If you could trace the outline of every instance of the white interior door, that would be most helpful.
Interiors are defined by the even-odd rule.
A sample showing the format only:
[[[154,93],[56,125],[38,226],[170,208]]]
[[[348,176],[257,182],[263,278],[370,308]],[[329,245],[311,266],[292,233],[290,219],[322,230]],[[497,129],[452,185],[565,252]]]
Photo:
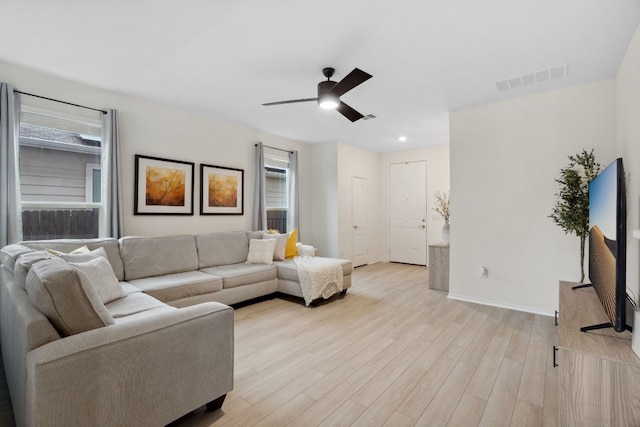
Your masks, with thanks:
[[[352,181],[352,263],[354,268],[369,263],[368,254],[369,240],[368,231],[368,214],[367,210],[368,204],[368,179],[353,176]]]
[[[426,220],[427,216],[426,197],[426,161],[411,162],[391,164],[389,168],[389,252],[389,258],[391,262],[397,262],[421,265],[426,265],[427,244],[426,239]]]

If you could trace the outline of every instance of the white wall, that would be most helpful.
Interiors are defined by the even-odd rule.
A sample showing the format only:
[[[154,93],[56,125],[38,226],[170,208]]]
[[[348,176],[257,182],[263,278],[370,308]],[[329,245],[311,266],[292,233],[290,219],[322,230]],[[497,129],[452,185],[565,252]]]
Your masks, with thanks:
[[[623,60],[616,79],[617,87],[617,116],[618,156],[623,158],[626,175],[627,203],[627,288],[634,294],[637,303],[640,296],[640,242],[631,237],[632,230],[640,228],[640,26],[639,26]]]
[[[318,255],[330,257],[338,257],[338,174],[337,170],[338,160],[337,144],[331,143],[313,145],[311,150],[312,164],[312,180],[310,188],[311,203],[313,207],[311,217],[311,240],[318,251]]]
[[[434,211],[435,203],[435,195],[437,191],[450,193],[450,182],[449,173],[450,165],[448,144],[430,148],[382,154],[379,161],[380,190],[378,194],[378,205],[386,207],[381,212],[379,240],[377,245],[378,251],[376,255],[378,259],[385,262],[389,260],[389,211],[388,207],[389,195],[388,173],[390,164],[414,161],[427,161],[427,245],[442,241],[442,228],[444,221],[441,216]]]
[[[341,258],[353,259],[352,237],[353,215],[352,193],[353,189],[352,183],[353,177],[365,178],[368,182],[368,197],[366,209],[368,213],[368,264],[380,261],[377,255],[374,243],[378,241],[380,215],[381,209],[376,195],[380,186],[379,181],[378,169],[379,155],[370,151],[338,142],[338,251],[337,255]]]
[[[558,280],[579,280],[579,238],[568,236],[548,218],[555,200],[557,185],[554,181],[560,169],[568,163],[567,156],[585,149],[595,148],[596,159],[604,166],[616,158],[616,116],[615,81],[610,80],[453,111],[450,115],[451,189],[451,226],[450,297],[512,307],[534,312],[552,313],[558,305]],[[480,266],[487,266],[489,278],[479,278]]]
[[[300,189],[300,238],[314,244],[311,238],[311,200],[310,187],[311,151],[309,145],[255,131],[176,109],[69,81],[0,62],[0,80],[11,84],[22,91],[102,109],[111,108],[118,110],[123,164],[125,234],[150,236],[228,230],[251,230],[254,180],[253,162],[254,144],[259,141],[274,147],[299,151]],[[134,154],[138,154],[195,162],[194,216],[133,216]],[[244,169],[244,216],[199,216],[199,167],[200,163]]]

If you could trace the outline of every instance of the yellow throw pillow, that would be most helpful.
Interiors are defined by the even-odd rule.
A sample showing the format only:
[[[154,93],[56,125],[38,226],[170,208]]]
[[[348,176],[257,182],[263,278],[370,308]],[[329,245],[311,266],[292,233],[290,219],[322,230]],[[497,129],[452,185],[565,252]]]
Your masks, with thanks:
[[[293,258],[298,255],[297,246],[296,248],[297,240],[297,233],[298,235],[297,229],[294,229],[290,234],[288,239],[287,242],[285,253],[285,258]]]

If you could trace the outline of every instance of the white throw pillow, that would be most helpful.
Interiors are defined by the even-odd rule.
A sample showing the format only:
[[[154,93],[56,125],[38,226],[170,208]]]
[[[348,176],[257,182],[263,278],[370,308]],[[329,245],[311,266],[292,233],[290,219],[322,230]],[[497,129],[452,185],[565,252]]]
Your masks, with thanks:
[[[91,251],[88,250],[76,252],[77,250],[67,254],[67,253],[60,252],[55,255],[67,262],[85,262],[102,257],[108,259],[105,249],[102,247],[100,247],[95,250]],[[48,252],[51,253],[51,249],[47,249]],[[83,248],[87,248],[86,246]]]
[[[315,249],[314,247],[310,245],[306,245],[301,243],[297,243],[297,247],[298,253],[301,256],[311,256],[311,257],[315,256]]]
[[[85,246],[79,247],[68,253],[48,248],[45,250],[50,254],[56,256],[58,256],[70,254],[85,254],[90,252],[90,251],[86,245]]]
[[[69,262],[69,265],[77,271],[84,273],[78,275],[81,281],[88,280],[96,291],[103,304],[125,297],[126,293],[120,285],[113,271],[111,266],[106,257],[100,257],[86,262]]]
[[[276,243],[273,256],[273,260],[281,261],[285,259],[286,247],[289,236],[288,234],[275,234],[265,233],[262,239],[275,239]]]
[[[251,239],[249,243],[249,251],[246,262],[248,264],[273,264],[274,252],[276,245],[276,239]]]

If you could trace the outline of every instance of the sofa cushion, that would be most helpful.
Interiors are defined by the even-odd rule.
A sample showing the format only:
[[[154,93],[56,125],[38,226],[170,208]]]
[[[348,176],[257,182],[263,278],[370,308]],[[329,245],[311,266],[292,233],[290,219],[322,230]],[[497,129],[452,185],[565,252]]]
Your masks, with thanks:
[[[10,271],[14,271],[16,261],[21,255],[32,251],[32,249],[20,244],[12,244],[4,247],[0,249],[0,264],[5,267]]]
[[[249,243],[249,250],[246,262],[248,264],[273,264],[274,252],[277,242],[273,239],[251,239]]]
[[[273,260],[284,260],[285,258],[286,248],[289,236],[286,234],[276,234],[266,233],[263,235],[263,239],[275,239],[276,244],[273,255]]]
[[[43,250],[32,250],[31,252],[25,253],[18,258],[15,264],[14,271],[14,277],[17,283],[24,289],[26,285],[26,278],[33,264],[43,260],[54,257],[47,252]]]
[[[125,281],[120,281],[119,283],[123,290],[128,294],[134,293],[138,293],[142,292],[142,290],[135,286]]]
[[[120,239],[120,246],[125,275],[125,280],[130,281],[136,279],[198,270],[198,256],[194,236],[189,234],[180,236],[158,237],[125,237]]]
[[[118,319],[152,309],[163,307],[169,307],[168,305],[149,295],[141,292],[140,292],[130,294],[123,298],[118,299],[106,304],[106,308],[114,319]]]
[[[98,294],[102,302],[105,304],[124,297],[127,295],[120,285],[106,257],[100,257],[84,262],[69,262],[71,266],[85,274],[90,280],[94,288]],[[98,249],[103,251],[102,248]]]
[[[277,269],[278,278],[283,279],[295,281],[299,281],[296,265],[293,259],[287,259],[289,260],[273,262]],[[340,261],[343,269],[343,276],[351,275],[352,271],[352,265],[351,261],[347,260],[333,259],[337,261]]]
[[[203,234],[199,234],[195,236],[198,253],[198,269],[217,266],[241,263],[246,261],[249,247],[249,238],[246,232],[242,231],[232,231],[230,232],[218,232]]]
[[[26,290],[32,302],[50,321],[62,336],[67,336],[113,324],[114,320],[105,307],[87,276],[73,268],[61,259],[53,258],[34,263],[26,279]]]
[[[201,270],[202,272],[214,275],[222,278],[223,289],[227,289],[250,284],[253,284],[266,281],[276,279],[277,275],[277,270],[273,265],[259,264],[249,264],[242,263],[206,268]]]
[[[94,239],[63,239],[49,240],[27,241],[22,244],[32,249],[41,250],[52,249],[68,253],[80,247],[85,246],[92,251],[100,247],[104,248],[108,259],[118,280],[124,280],[124,272],[118,240],[114,238],[98,238]]]
[[[168,302],[192,296],[200,295],[220,291],[223,287],[223,283],[220,277],[198,271],[187,271],[189,272],[176,273],[153,277],[149,277],[131,280],[127,281],[132,285],[140,289],[144,292],[164,302]]]

